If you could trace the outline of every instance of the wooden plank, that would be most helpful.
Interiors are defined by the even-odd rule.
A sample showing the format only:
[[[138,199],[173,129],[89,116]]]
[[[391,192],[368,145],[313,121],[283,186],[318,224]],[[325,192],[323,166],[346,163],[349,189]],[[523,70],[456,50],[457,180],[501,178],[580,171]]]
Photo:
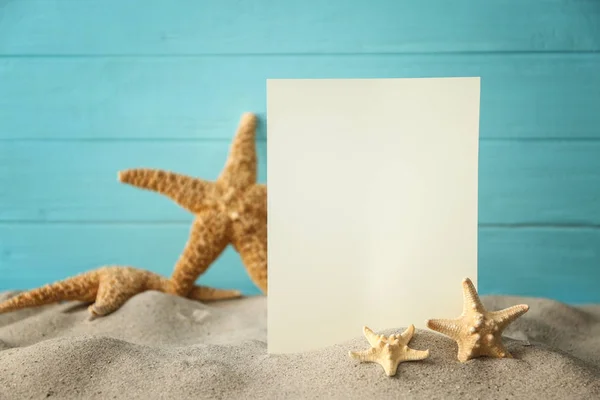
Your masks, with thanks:
[[[479,290],[485,294],[505,294],[551,298],[570,303],[600,303],[600,291],[597,286],[600,281],[600,228],[580,229],[565,228],[561,229],[534,228],[514,229],[480,228],[479,239],[479,254],[478,258]]]
[[[478,1],[468,0],[422,0],[417,2],[406,0],[344,0],[288,2],[269,0],[246,2],[235,0],[205,1],[191,0],[177,0],[166,2],[158,0],[98,0],[94,1],[48,0],[7,1],[0,10],[0,54],[83,54],[87,55],[110,54],[205,54],[360,53],[512,51],[600,51],[600,11],[595,0],[543,0],[533,1],[511,0]]]
[[[166,197],[119,183],[117,179],[117,171],[129,168],[146,167],[166,169],[211,180],[215,180],[226,162],[230,141],[210,141],[206,142],[180,141],[130,141],[122,142],[102,141],[98,142],[4,142],[0,148],[0,220],[19,221],[188,221],[189,214]],[[259,181],[266,181],[266,141],[257,141],[259,164]]]
[[[104,225],[82,224],[0,224],[0,290],[35,287],[105,265],[130,265],[150,270],[169,277],[176,261],[183,249],[189,233],[189,224],[108,224]],[[261,293],[248,276],[237,254],[230,245],[202,277],[197,281],[201,284],[205,284],[217,287],[236,288],[249,295]]]
[[[0,224],[0,275],[0,290],[31,288],[109,263],[136,265],[169,276],[174,263],[182,249],[188,234],[188,224],[108,224],[104,225],[80,224]],[[600,302],[600,293],[597,289],[597,283],[600,279],[600,253],[598,247],[600,240],[600,229],[513,229],[481,228],[479,235],[479,289],[482,294],[505,294],[546,297],[565,302],[578,303]],[[198,282],[223,287],[236,287],[248,294],[258,294],[257,290],[248,278],[236,252],[229,248]]]
[[[0,58],[0,139],[119,139],[230,138],[240,114],[248,110],[264,115],[266,108],[266,78],[367,78],[481,76],[481,138],[600,138],[600,114],[597,106],[600,102],[600,55],[449,55],[362,56],[261,56],[141,59],[137,58],[81,59],[75,58]]]
[[[225,163],[230,141],[159,141],[35,142],[20,141],[0,143],[0,221],[77,221],[82,222],[105,221],[152,221],[159,222],[188,221],[190,215],[165,197],[118,183],[116,178],[117,170],[134,167],[151,167],[172,170],[209,179],[215,179]],[[600,225],[600,141],[523,141],[515,142],[482,141],[480,145],[479,180],[479,222],[484,225],[529,224],[556,225]],[[266,182],[266,142],[260,140],[257,144],[259,160],[259,181]]]
[[[600,141],[564,142],[560,141],[532,142],[508,141],[480,142],[479,181],[479,223],[487,224],[600,225]]]

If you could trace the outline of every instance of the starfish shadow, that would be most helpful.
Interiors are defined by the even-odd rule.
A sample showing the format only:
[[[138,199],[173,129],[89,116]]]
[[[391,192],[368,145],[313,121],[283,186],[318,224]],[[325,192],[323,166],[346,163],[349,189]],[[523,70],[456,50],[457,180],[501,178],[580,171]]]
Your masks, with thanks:
[[[15,346],[8,343],[4,340],[0,339],[0,351],[7,350],[12,348],[15,347]]]
[[[61,313],[68,314],[72,314],[81,311],[86,311],[87,309],[94,302],[66,302],[64,303],[65,307],[61,310]]]

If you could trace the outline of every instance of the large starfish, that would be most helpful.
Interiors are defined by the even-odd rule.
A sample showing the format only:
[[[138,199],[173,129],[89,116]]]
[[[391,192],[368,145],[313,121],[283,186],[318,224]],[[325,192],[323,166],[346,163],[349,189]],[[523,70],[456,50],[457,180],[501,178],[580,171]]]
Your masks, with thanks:
[[[118,309],[129,299],[135,295],[144,291],[153,290],[168,293],[173,293],[172,281],[152,272],[127,266],[106,266],[93,270],[13,296],[0,304],[0,313],[31,307],[35,307],[63,301],[71,301],[94,302],[88,308],[92,318],[108,315]],[[194,286],[187,297],[194,300],[206,301],[230,299],[240,297],[241,293],[236,290],[219,289],[202,286]]]
[[[204,273],[230,243],[240,255],[243,263],[252,281],[266,294],[267,288],[267,185],[257,183],[257,158],[255,146],[255,138],[257,119],[253,114],[246,113],[242,117],[224,168],[216,181],[213,182],[168,171],[144,168],[123,170],[119,174],[119,181],[136,187],[157,192],[168,197],[182,207],[195,215],[189,238],[175,266],[171,277],[176,293],[182,296],[187,296],[197,278]]]
[[[411,325],[401,334],[392,335],[388,337],[375,334],[369,327],[363,326],[363,332],[372,348],[358,352],[350,351],[349,354],[351,358],[359,360],[361,362],[375,362],[381,365],[387,376],[393,376],[396,374],[398,365],[402,362],[409,361],[414,361],[426,359],[429,355],[429,350],[420,351],[408,348],[408,344],[412,338],[415,330],[414,325]]]
[[[462,281],[463,291],[463,312],[457,319],[432,319],[425,322],[429,328],[450,337],[458,343],[458,352],[457,357],[459,361],[465,362],[473,358],[484,356],[499,358],[512,358],[511,354],[506,350],[502,342],[502,332],[509,324],[528,311],[529,306],[525,304],[517,305],[498,311],[489,312],[485,309],[471,280],[467,278]]]

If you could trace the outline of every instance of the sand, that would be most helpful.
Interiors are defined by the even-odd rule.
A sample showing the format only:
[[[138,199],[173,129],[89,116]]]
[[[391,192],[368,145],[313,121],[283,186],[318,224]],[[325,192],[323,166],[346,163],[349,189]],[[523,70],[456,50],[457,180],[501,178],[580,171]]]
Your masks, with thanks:
[[[0,399],[251,399],[600,399],[600,305],[574,307],[548,300],[511,297],[482,297],[487,308],[496,309],[524,302],[532,308],[505,332],[507,347],[516,359],[497,359],[481,358],[462,364],[456,360],[456,345],[448,338],[427,330],[418,330],[411,344],[412,349],[431,349],[430,359],[400,364],[396,377],[386,377],[378,364],[361,364],[347,357],[349,349],[364,349],[367,344],[358,327],[356,339],[318,351],[302,354],[269,356],[266,352],[266,298],[261,296],[217,303],[204,304],[156,292],[145,292],[129,300],[122,309],[107,317],[88,321],[85,307],[77,303],[66,303],[19,311],[0,315]],[[377,333],[401,332],[404,326]],[[16,293],[4,292],[0,300]]]

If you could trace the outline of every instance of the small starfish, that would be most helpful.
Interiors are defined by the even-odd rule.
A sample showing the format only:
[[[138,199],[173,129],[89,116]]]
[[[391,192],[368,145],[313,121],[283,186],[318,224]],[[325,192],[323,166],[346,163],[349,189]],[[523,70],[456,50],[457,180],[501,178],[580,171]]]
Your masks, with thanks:
[[[462,283],[463,289],[463,313],[456,319],[433,319],[425,321],[428,327],[449,337],[456,341],[458,345],[458,353],[457,357],[460,362],[465,362],[473,358],[484,356],[499,358],[512,358],[511,354],[504,348],[502,341],[502,332],[509,324],[528,311],[529,306],[525,304],[517,305],[498,311],[489,312],[484,307],[472,282],[469,278],[465,278]]]
[[[408,348],[408,344],[412,338],[415,330],[414,325],[410,325],[402,334],[398,334],[387,337],[383,335],[376,335],[369,327],[363,326],[363,332],[372,348],[359,352],[350,351],[349,354],[351,358],[359,360],[361,362],[376,362],[382,366],[387,376],[393,376],[396,374],[398,365],[402,362],[409,361],[414,361],[426,359],[429,355],[429,350],[421,351]]]
[[[167,279],[155,273],[148,271],[126,266],[106,266],[90,271],[16,295],[0,303],[0,313],[31,307],[35,307],[63,301],[70,301],[95,302],[87,308],[91,315],[91,319],[109,314],[117,310],[129,299],[135,295],[144,291],[151,290],[173,293],[172,283]],[[241,297],[241,293],[236,290],[219,289],[202,286],[194,286],[187,297],[194,300],[202,301],[221,300]]]
[[[267,187],[263,184],[257,184],[257,159],[255,145],[255,137],[257,118],[252,114],[246,113],[242,117],[224,168],[217,180],[213,182],[168,171],[144,168],[123,170],[119,174],[120,181],[142,189],[155,191],[168,197],[195,216],[188,241],[174,268],[171,278],[177,294],[186,296],[199,276],[204,273],[230,243],[239,254],[252,281],[266,294],[267,290]]]

